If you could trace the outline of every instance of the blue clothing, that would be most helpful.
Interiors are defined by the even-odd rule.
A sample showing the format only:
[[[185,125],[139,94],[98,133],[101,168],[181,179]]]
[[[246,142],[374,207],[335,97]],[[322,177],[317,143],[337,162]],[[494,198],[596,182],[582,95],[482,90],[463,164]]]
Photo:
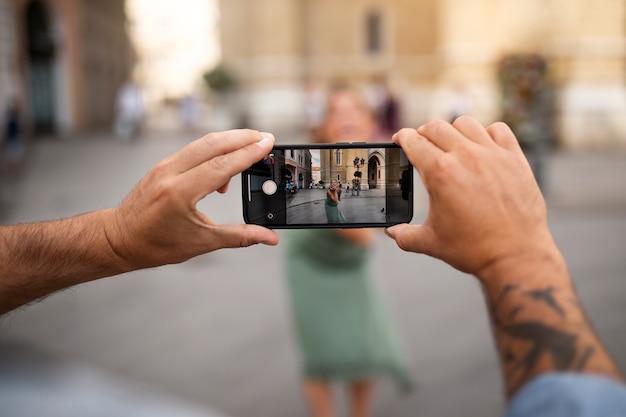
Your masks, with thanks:
[[[19,115],[16,109],[8,109],[6,117],[6,122],[4,132],[5,139],[7,143],[11,143],[19,140],[21,135],[19,121]]]
[[[601,376],[589,374],[557,372],[543,375],[534,379],[519,391],[510,402],[505,413],[504,417],[611,417],[626,416],[626,386],[620,382]]]

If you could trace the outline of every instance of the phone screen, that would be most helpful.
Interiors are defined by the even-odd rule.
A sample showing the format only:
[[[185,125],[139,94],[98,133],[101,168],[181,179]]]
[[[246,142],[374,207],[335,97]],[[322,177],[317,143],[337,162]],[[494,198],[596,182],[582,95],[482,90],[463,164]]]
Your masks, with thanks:
[[[297,145],[276,147],[265,158],[243,172],[243,197],[245,222],[273,228],[352,227],[382,227],[411,221],[413,211],[413,169],[402,149],[392,144],[350,145]]]

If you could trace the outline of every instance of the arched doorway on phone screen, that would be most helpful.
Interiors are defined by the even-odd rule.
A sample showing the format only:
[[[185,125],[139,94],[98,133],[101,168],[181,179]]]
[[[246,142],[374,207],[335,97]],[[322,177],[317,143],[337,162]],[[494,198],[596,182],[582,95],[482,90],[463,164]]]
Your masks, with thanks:
[[[377,185],[381,179],[381,165],[380,161],[378,157],[372,154],[368,161],[368,181],[369,189],[373,189],[378,188]]]

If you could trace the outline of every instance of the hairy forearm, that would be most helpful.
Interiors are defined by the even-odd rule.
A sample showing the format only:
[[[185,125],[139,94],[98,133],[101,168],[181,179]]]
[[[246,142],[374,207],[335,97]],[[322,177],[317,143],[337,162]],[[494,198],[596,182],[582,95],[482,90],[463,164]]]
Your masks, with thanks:
[[[491,315],[493,327],[504,373],[507,395],[511,396],[528,381],[543,372],[558,371],[589,372],[601,374],[618,379],[622,378],[619,370],[595,333],[586,317],[572,283],[565,263],[556,246],[550,249],[492,266],[481,274]]]
[[[130,270],[111,248],[107,226],[113,219],[113,210],[104,210],[56,221],[0,227],[0,315],[63,288],[84,282],[124,272]]]

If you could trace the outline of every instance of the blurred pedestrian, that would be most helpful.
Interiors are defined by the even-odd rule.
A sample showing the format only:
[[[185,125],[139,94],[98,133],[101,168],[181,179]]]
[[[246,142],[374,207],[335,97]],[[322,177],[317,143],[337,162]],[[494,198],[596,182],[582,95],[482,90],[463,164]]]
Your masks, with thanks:
[[[352,415],[360,417],[371,415],[374,390],[374,378],[389,373],[401,388],[408,389],[411,384],[404,354],[395,329],[373,280],[369,262],[375,233],[372,229],[312,229],[292,231],[287,249],[286,271],[296,333],[301,351],[304,396],[312,416],[333,416],[333,383],[344,383],[348,391],[348,399]],[[324,141],[328,143],[369,139],[373,137],[375,124],[370,110],[361,96],[351,88],[341,88],[331,92],[328,102],[327,112],[322,128]],[[330,187],[337,187],[337,180],[331,180]]]
[[[378,77],[369,88],[368,95],[368,102],[374,113],[377,123],[377,131],[374,139],[378,141],[390,141],[392,135],[400,129],[400,103],[391,89],[385,77]]]
[[[197,131],[200,114],[200,102],[194,95],[190,94],[186,94],[180,101],[179,110],[179,114],[181,123],[183,128],[188,131],[193,132]]]
[[[471,105],[470,100],[465,90],[461,85],[457,85],[453,89],[449,98],[448,121],[451,123],[459,117],[463,115],[469,115],[471,112]]]
[[[10,100],[7,108],[4,126],[3,137],[3,146],[5,154],[5,162],[10,173],[16,174],[21,171],[25,154],[25,144],[23,122],[20,107],[16,98]]]
[[[386,87],[386,96],[383,105],[380,119],[381,121],[381,132],[383,136],[382,141],[389,141],[392,135],[399,130],[400,126],[399,119],[399,102],[387,85]]]
[[[114,125],[114,132],[117,137],[124,140],[129,140],[139,135],[145,112],[143,98],[141,89],[138,84],[133,81],[128,81],[121,86],[116,98],[116,115]]]

